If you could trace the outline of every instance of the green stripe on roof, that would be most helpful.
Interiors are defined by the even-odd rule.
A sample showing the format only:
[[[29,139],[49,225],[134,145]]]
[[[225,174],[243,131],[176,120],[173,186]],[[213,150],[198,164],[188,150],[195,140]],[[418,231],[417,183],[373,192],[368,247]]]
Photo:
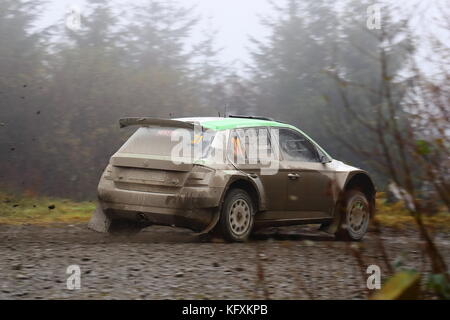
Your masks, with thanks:
[[[208,129],[217,130],[224,130],[245,127],[255,127],[266,126],[275,127],[273,126],[280,127],[293,127],[290,125],[274,121],[253,119],[237,118],[224,118],[224,119],[201,122],[202,126]]]

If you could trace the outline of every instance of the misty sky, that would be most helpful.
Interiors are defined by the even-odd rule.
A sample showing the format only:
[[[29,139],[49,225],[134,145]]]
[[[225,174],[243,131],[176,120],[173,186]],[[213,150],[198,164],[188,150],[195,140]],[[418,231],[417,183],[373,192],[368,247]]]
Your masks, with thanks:
[[[248,59],[247,48],[249,35],[260,37],[265,35],[265,30],[259,23],[258,15],[265,15],[271,13],[271,8],[267,1],[263,0],[178,0],[177,2],[186,7],[197,6],[196,12],[202,17],[202,25],[200,25],[194,37],[199,37],[203,29],[213,28],[218,31],[217,44],[223,50],[221,56],[224,62],[232,62],[237,59],[244,60]],[[50,0],[47,10],[43,16],[42,20],[45,25],[57,23],[65,16],[67,8],[71,5],[75,5],[79,7],[82,13],[86,1],[80,0]],[[112,0],[120,7],[121,4],[130,4],[130,0]]]
[[[186,7],[197,6],[196,12],[200,15],[202,22],[194,32],[193,36],[193,41],[201,41],[202,30],[211,29],[217,30],[216,44],[222,51],[220,57],[224,63],[231,63],[237,60],[248,62],[249,58],[248,49],[250,45],[249,40],[249,35],[259,39],[267,35],[267,31],[260,23],[259,16],[267,16],[273,14],[271,6],[267,0],[176,0],[172,2],[178,3]],[[425,16],[419,14],[417,19],[417,25],[425,26],[428,30],[432,24],[431,16],[437,12],[439,6],[449,6],[449,0],[386,0],[391,1],[400,7],[406,16],[412,9],[422,13],[426,13]],[[57,23],[63,23],[67,11],[69,7],[75,5],[83,12],[86,7],[86,0],[48,0],[47,9],[42,17],[42,24],[46,26]],[[134,5],[146,0],[111,0],[115,7],[120,8],[127,4],[133,3]],[[430,21],[424,23],[425,19]],[[448,39],[442,39],[444,42]]]

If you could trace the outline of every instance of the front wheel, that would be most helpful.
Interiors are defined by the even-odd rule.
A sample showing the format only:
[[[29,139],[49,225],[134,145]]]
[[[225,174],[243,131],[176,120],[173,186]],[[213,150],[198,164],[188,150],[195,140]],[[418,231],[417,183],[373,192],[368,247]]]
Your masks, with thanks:
[[[222,208],[220,219],[220,224],[219,224],[221,232],[225,240],[232,242],[242,242],[247,240],[252,230],[254,221],[254,207],[252,199],[247,192],[241,189],[233,189],[227,193]]]
[[[341,211],[341,221],[338,230],[336,234],[336,238],[344,240],[358,241],[361,240],[367,231],[370,219],[370,205],[366,196],[361,192],[357,190],[350,190],[345,193],[344,205]]]

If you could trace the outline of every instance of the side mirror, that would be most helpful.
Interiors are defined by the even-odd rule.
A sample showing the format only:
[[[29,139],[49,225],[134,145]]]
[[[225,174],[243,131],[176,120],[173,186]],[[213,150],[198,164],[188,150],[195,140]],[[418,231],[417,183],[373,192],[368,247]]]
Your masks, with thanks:
[[[320,161],[323,165],[324,164],[331,162],[331,161],[327,156],[323,155],[321,155],[320,157]]]

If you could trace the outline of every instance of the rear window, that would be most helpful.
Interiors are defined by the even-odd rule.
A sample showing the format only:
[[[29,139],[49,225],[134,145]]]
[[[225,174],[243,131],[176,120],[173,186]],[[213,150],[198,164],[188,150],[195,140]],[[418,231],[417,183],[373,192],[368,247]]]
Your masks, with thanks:
[[[194,130],[165,127],[141,127],[135,132],[123,146],[119,149],[118,153],[126,153],[141,154],[163,156],[172,156],[174,151],[177,156],[181,156],[194,157],[194,147],[198,147],[199,153],[201,153],[201,158],[206,157],[210,151],[210,147],[215,135],[215,132],[209,130],[205,132],[200,131],[194,133]],[[184,151],[180,152],[183,147]]]

